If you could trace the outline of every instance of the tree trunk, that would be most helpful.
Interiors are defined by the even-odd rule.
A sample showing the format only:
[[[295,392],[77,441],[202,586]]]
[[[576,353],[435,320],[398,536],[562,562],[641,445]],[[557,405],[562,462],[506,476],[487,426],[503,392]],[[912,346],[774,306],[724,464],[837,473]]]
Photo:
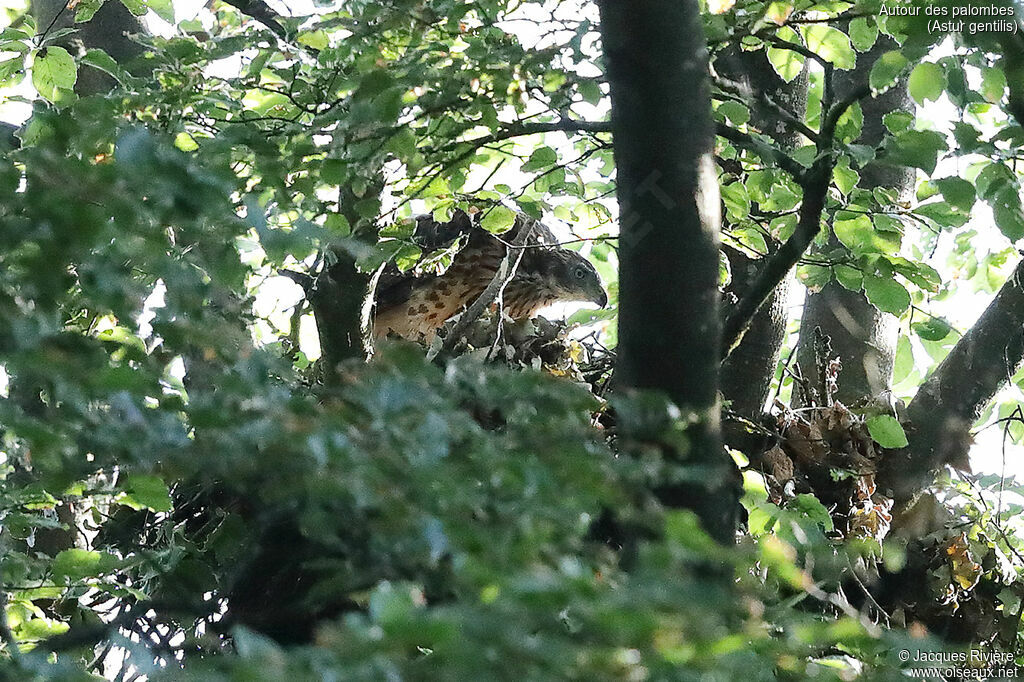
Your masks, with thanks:
[[[128,11],[124,4],[116,0],[105,2],[89,22],[74,23],[75,9],[69,9],[69,4],[63,0],[32,0],[32,11],[39,30],[53,32],[66,28],[75,28],[76,32],[58,39],[55,43],[66,48],[72,55],[83,54],[90,49],[102,49],[122,67],[127,67],[128,63],[143,52],[143,46],[129,37],[130,35],[146,33],[138,19]],[[84,65],[80,67],[74,91],[82,97],[111,90],[115,83],[114,79],[100,70]]]
[[[870,304],[862,292],[852,292],[833,280],[817,292],[808,294],[803,311],[797,355],[798,363],[805,377],[814,378],[815,372],[814,329],[818,328],[830,338],[834,354],[840,357],[843,367],[835,397],[848,405],[860,397],[877,395],[890,388],[898,329],[898,320],[890,314],[881,312]],[[883,115],[895,111],[914,111],[904,80],[885,93],[862,101],[863,122],[862,133],[857,143],[875,146],[880,143],[885,133]],[[871,164],[862,170],[858,186],[869,190],[879,187],[892,188],[901,196],[914,190],[914,169]],[[880,35],[877,43],[869,52],[859,56],[856,69],[848,72],[837,72],[835,78],[836,98],[840,99],[853,89],[866,82],[871,69],[878,57],[897,46],[891,39]],[[801,404],[801,396],[794,394],[795,404]],[[839,244],[832,235],[831,244]]]
[[[723,364],[721,382],[723,398],[730,401],[732,410],[748,418],[756,418],[764,408],[776,369],[786,332],[790,286],[788,279],[779,285],[753,318],[747,333]],[[733,81],[743,83],[753,92],[766,94],[797,118],[803,119],[806,107],[808,81],[806,69],[792,83],[787,83],[774,71],[765,51],[748,52],[733,48],[714,59],[715,72]],[[780,120],[778,113],[764,105],[752,107],[750,125],[773,139],[781,149],[791,151],[800,141],[800,133]],[[750,283],[764,266],[763,259],[751,257],[735,249],[724,247],[733,274],[728,293],[742,299]],[[733,444],[727,429],[727,440]]]
[[[661,496],[667,504],[694,509],[712,536],[725,543],[733,540],[736,504],[732,465],[721,445],[718,399],[721,326],[718,307],[718,237],[720,210],[713,155],[713,138],[706,54],[697,4],[694,0],[603,0],[598,3],[611,99],[620,219],[620,305],[617,380],[622,388],[655,390],[665,394],[684,411],[696,417],[687,432],[689,443],[686,462],[708,472],[699,485],[673,486]]]

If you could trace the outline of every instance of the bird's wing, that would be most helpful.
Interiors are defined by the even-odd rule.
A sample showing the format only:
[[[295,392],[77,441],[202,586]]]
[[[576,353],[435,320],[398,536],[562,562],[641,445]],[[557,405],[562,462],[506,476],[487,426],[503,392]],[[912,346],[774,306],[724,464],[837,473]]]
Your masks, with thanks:
[[[537,220],[521,212],[517,213],[513,227],[498,236],[492,234],[479,225],[481,213],[469,214],[457,209],[447,222],[436,221],[431,215],[417,216],[412,240],[424,252],[416,266],[404,272],[392,263],[387,266],[378,281],[375,298],[378,310],[384,310],[407,301],[416,288],[434,279],[440,275],[423,272],[423,265],[443,250],[455,247],[459,252],[470,247],[477,252],[501,249],[503,255],[504,245],[515,243],[523,229],[532,228],[524,244],[554,247],[559,243],[550,229]]]
[[[431,214],[417,216],[415,228],[411,238],[412,242],[423,251],[416,266],[403,272],[392,262],[387,265],[378,280],[375,297],[378,310],[385,310],[393,306],[402,304],[410,298],[415,288],[435,279],[438,275],[422,272],[424,264],[443,250],[450,249],[460,240],[457,250],[463,248],[478,228],[474,223],[473,217],[462,211],[455,211],[451,219],[444,222],[436,221]]]

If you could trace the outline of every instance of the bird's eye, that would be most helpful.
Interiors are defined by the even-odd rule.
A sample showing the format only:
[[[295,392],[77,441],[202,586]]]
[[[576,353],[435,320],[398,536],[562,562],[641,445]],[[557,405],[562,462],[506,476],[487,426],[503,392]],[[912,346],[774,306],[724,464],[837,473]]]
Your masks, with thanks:
[[[574,272],[575,278],[583,280],[586,276],[586,271],[582,268],[576,268]]]

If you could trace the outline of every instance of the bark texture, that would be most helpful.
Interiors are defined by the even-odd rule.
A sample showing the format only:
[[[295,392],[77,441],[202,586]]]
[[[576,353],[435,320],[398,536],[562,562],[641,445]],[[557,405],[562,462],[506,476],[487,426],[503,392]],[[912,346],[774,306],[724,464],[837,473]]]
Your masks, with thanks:
[[[144,47],[130,37],[146,32],[137,18],[131,14],[121,2],[114,0],[104,3],[89,22],[74,23],[75,11],[68,8],[68,3],[63,0],[32,0],[32,11],[40,31],[52,32],[65,28],[72,28],[76,31],[57,40],[56,44],[66,48],[72,55],[83,54],[89,49],[102,49],[120,65],[127,68],[132,60],[142,54]],[[115,84],[115,80],[103,72],[90,66],[81,65],[74,91],[82,97],[110,90]]]
[[[884,463],[882,480],[892,488],[897,503],[909,502],[919,490],[931,483],[935,469],[962,461],[970,444],[969,430],[996,393],[1024,364],[1024,262],[1022,260],[974,326],[963,336],[950,353],[922,385],[908,407],[910,448],[889,457]]]
[[[756,417],[764,410],[786,333],[790,287],[788,279],[779,284],[754,317],[740,344],[723,364],[721,377],[722,393],[725,399],[731,401],[731,409],[747,418]],[[731,268],[732,280],[728,292],[741,297],[763,264],[761,259],[753,258],[734,248],[724,247]]]
[[[807,295],[801,322],[797,361],[805,376],[813,377],[815,364],[814,331],[816,327],[832,339],[832,348],[844,364],[835,398],[848,405],[860,397],[877,395],[890,388],[899,322],[894,316],[880,311],[870,304],[862,292],[853,292],[832,281],[819,291]],[[875,146],[881,142],[885,133],[883,118],[885,114],[900,110],[913,113],[913,105],[904,82],[899,82],[888,91],[871,99],[862,100],[863,126],[858,143]],[[878,187],[894,189],[900,196],[914,191],[915,169],[889,166],[873,163],[862,169],[858,186],[869,190]],[[835,75],[836,94],[839,99],[866,82],[872,66],[881,55],[898,47],[891,39],[879,35],[879,40],[871,50],[859,56],[856,69],[848,72],[838,71]],[[839,244],[832,235],[831,244]]]
[[[713,537],[731,543],[735,527],[736,497],[731,475],[734,468],[722,449],[717,399],[721,329],[718,308],[718,257],[719,201],[713,155],[713,136],[706,54],[698,7],[694,0],[604,0],[598,3],[610,93],[620,213],[620,304],[617,379],[621,388],[658,390],[698,420],[687,432],[690,445],[686,460],[706,472],[702,480],[661,490],[665,503],[695,510]]]
[[[790,286],[788,279],[779,284],[753,318],[749,331],[723,364],[721,380],[721,392],[734,411],[747,417],[755,417],[764,409],[786,334]],[[731,81],[745,84],[752,92],[765,94],[799,120],[805,114],[808,82],[806,70],[790,84],[780,78],[768,60],[765,51],[747,52],[733,48],[718,55],[714,62],[715,71]],[[774,140],[775,144],[787,151],[794,149],[800,142],[800,133],[783,122],[778,113],[759,101],[751,110],[751,125]],[[724,247],[731,266],[732,279],[728,292],[741,299],[759,270],[764,266],[763,259],[751,257],[735,249]]]
[[[306,292],[314,313],[320,343],[324,383],[329,386],[336,382],[339,363],[355,359],[367,359],[372,353],[369,322],[376,277],[360,271],[352,253],[342,245],[332,245],[328,251],[330,262],[315,278],[311,287]],[[378,231],[362,217],[354,208],[359,198],[346,186],[339,189],[338,210],[356,229],[352,238],[367,244],[376,244]],[[383,189],[383,183],[379,175],[369,190],[378,196]]]

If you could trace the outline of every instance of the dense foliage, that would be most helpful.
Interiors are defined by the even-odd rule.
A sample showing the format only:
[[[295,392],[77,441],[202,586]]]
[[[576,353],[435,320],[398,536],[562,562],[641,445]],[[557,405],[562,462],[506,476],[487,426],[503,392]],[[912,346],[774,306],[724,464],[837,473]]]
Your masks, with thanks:
[[[31,113],[0,165],[0,554],[3,600],[1,677],[78,679],[93,675],[212,679],[852,679],[891,679],[904,664],[895,652],[954,646],[934,635],[1014,651],[1019,646],[1024,542],[1013,525],[1023,490],[1001,477],[945,479],[940,504],[948,521],[921,529],[928,552],[905,549],[914,532],[886,539],[890,517],[858,535],[832,518],[842,504],[790,485],[755,452],[731,453],[744,470],[746,526],[737,547],[724,548],[707,538],[694,515],[659,502],[659,487],[702,476],[686,459],[686,417],[656,396],[603,394],[616,334],[615,185],[595,12],[589,4],[450,0],[318,3],[307,17],[278,17],[258,3],[219,3],[185,21],[168,2],[123,2],[137,16],[151,11],[174,26],[165,36],[143,35],[144,55],[119,64],[97,47],[74,55],[67,34],[12,9],[0,38],[0,86],[35,88]],[[800,209],[817,182],[823,210],[796,272],[812,291],[834,280],[900,320],[893,393],[907,400],[958,340],[957,297],[967,288],[991,295],[1007,280],[1024,228],[1017,157],[1024,135],[1011,107],[1021,85],[1016,61],[996,56],[1000,34],[965,35],[935,51],[944,36],[909,18],[878,16],[878,2],[741,2],[710,7],[704,23],[712,60],[733,50],[764,54],[782,80],[809,79],[806,115],[782,122],[805,135],[791,150],[753,123],[779,107],[726,77],[714,82],[725,241],[749,255],[770,257],[797,231]],[[284,304],[279,269],[314,270],[348,253],[366,273],[390,258],[406,269],[421,256],[406,218],[427,210],[440,219],[469,206],[485,206],[484,227],[501,233],[517,210],[573,225],[573,243],[591,257],[609,284],[611,307],[571,318],[593,326],[583,344],[559,336],[556,357],[533,355],[495,364],[482,351],[428,360],[418,345],[382,344],[370,362],[352,361],[330,382],[312,365],[318,353],[307,303]],[[904,83],[917,103],[948,102],[952,124],[892,111],[879,145],[861,145],[861,99]],[[900,413],[869,404],[842,427],[875,456],[908,444]],[[767,431],[782,456],[800,462],[800,439],[841,411],[825,400],[802,413],[780,410]],[[888,613],[864,585],[905,568],[920,571],[916,607]],[[857,185],[862,172],[874,161],[921,171],[914,199]],[[1003,426],[1007,443],[1024,435],[1017,374],[979,423]],[[812,449],[816,472],[871,501],[874,483]],[[837,102],[833,80],[889,38],[893,49],[874,54],[858,96]],[[111,93],[76,95],[74,84],[87,68],[111,75]],[[781,406],[800,385],[781,362],[773,385]],[[68,9],[87,22],[103,3],[86,0]]]

